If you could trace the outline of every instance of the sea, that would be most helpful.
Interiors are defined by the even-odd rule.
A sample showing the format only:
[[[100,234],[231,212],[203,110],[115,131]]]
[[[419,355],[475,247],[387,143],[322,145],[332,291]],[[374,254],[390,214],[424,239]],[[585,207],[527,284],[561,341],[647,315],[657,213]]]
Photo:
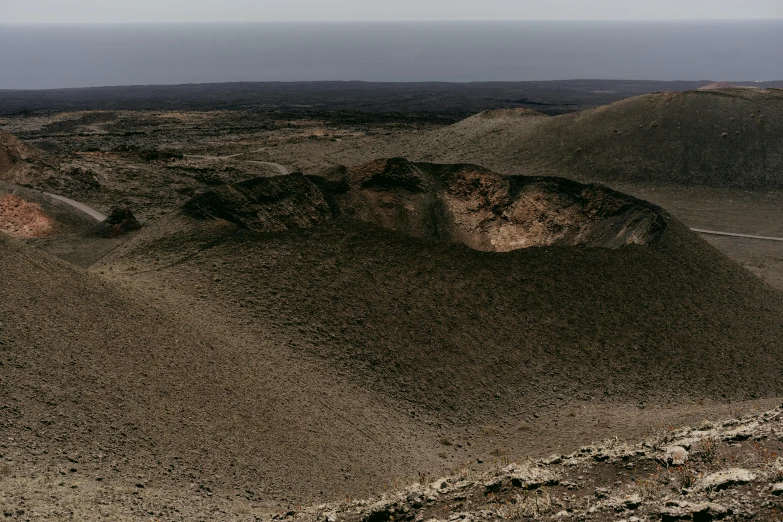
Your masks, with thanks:
[[[101,86],[263,81],[359,80],[385,82],[443,81],[448,82],[590,79],[754,81],[783,80],[783,20],[714,21],[508,22],[223,23],[213,24],[8,25],[0,22],[0,89],[38,89]]]

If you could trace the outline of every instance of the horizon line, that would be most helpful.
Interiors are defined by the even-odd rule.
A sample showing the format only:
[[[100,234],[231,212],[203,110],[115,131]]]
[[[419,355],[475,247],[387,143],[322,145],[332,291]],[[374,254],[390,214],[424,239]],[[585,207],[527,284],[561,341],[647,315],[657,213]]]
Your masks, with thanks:
[[[504,84],[515,83],[559,83],[589,81],[612,82],[636,82],[641,81],[653,83],[716,83],[723,82],[737,84],[760,83],[774,83],[783,82],[783,78],[776,80],[729,80],[697,79],[657,80],[641,78],[571,78],[558,80],[483,80],[461,81],[426,80],[415,80],[379,81],[351,79],[347,80],[243,80],[222,82],[218,81],[208,82],[128,84],[57,87],[23,88],[12,88],[0,87],[0,92],[17,91],[47,91],[130,88],[171,87],[181,87],[263,83],[264,84],[325,83],[357,83],[380,84],[475,84],[498,83]]]
[[[772,18],[671,18],[585,19],[453,19],[406,19],[384,20],[251,20],[181,21],[67,21],[20,21],[0,22],[0,26],[5,25],[197,25],[220,24],[237,24],[241,25],[267,23],[295,24],[300,23],[308,24],[381,23],[478,23],[482,22],[493,23],[538,22],[676,22],[693,22],[762,21],[766,22],[783,21],[783,17],[776,17]]]

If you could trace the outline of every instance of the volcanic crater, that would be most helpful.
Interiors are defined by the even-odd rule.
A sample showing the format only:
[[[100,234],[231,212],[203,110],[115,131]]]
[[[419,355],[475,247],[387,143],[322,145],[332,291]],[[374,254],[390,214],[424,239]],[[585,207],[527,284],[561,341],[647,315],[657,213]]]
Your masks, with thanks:
[[[503,176],[475,165],[443,165],[411,162],[401,157],[378,160],[351,168],[339,167],[317,175],[258,178],[208,191],[185,205],[183,211],[196,218],[220,218],[253,230],[268,232],[315,225],[327,219],[344,216],[370,223],[417,238],[461,243],[476,250],[502,252],[535,246],[564,245],[617,248],[629,244],[647,245],[657,240],[667,226],[668,216],[658,207],[599,185],[587,185],[556,177]]]

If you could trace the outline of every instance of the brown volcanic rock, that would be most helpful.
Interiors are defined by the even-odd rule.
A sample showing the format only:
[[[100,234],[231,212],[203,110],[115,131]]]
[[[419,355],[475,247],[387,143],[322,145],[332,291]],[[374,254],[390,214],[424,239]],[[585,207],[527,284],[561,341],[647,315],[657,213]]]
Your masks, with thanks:
[[[39,160],[42,154],[41,152],[26,144],[10,134],[0,130],[0,181],[13,182],[17,183],[25,181],[27,172],[35,162]]]
[[[301,174],[266,178],[256,178],[233,185],[224,185],[198,196],[184,205],[183,210],[186,214],[199,219],[221,219],[242,227],[258,231],[269,232],[312,226],[330,217],[330,211],[319,190]]]
[[[143,229],[99,262],[92,275],[0,235],[0,317],[1,389],[10,407],[0,408],[0,426],[14,441],[2,453],[15,461],[13,475],[58,483],[80,474],[79,488],[100,476],[107,495],[146,483],[145,491],[178,492],[184,513],[199,490],[203,502],[252,497],[270,505],[369,494],[414,471],[436,472],[485,458],[500,447],[520,456],[617,434],[581,417],[570,420],[562,413],[606,406],[606,410],[709,398],[725,401],[783,394],[783,298],[670,218],[649,242],[610,249],[560,244],[505,252],[481,251],[451,242],[418,238],[343,215],[334,217],[317,187],[301,175],[255,182],[206,198]],[[335,199],[355,190],[392,194],[402,202],[450,188],[467,209],[508,203],[499,181],[474,167],[447,167],[440,173],[395,159],[337,177],[321,180]],[[292,201],[310,202],[297,213]],[[519,436],[521,421],[533,434]]]
[[[107,218],[98,225],[98,229],[99,235],[110,238],[114,238],[124,234],[136,231],[141,229],[141,225],[137,220],[130,209],[126,207],[119,206],[112,208]]]
[[[532,246],[571,245],[614,247],[630,244],[648,244],[656,240],[665,229],[668,218],[662,210],[650,204],[598,185],[585,185],[561,178],[503,176],[473,165],[442,165],[410,162],[401,158],[379,160],[347,169],[343,167],[309,178],[321,187],[335,212],[369,222],[416,237],[459,242],[478,250],[503,252]]]
[[[108,491],[136,490],[135,484],[153,485],[148,491],[176,491],[182,503],[194,481],[204,495],[231,499],[250,490],[267,506],[296,499],[331,498],[381,489],[392,477],[408,475],[410,465],[432,468],[437,461],[437,436],[430,428],[401,411],[395,401],[360,386],[322,361],[312,361],[273,328],[258,336],[249,336],[232,325],[229,317],[169,299],[169,293],[145,293],[132,286],[118,286],[0,233],[0,431],[4,438],[3,458],[13,475],[0,473],[3,500],[17,478],[35,489],[42,475],[59,482],[77,480],[85,490],[100,476],[100,486]],[[148,518],[144,510],[131,519]]]

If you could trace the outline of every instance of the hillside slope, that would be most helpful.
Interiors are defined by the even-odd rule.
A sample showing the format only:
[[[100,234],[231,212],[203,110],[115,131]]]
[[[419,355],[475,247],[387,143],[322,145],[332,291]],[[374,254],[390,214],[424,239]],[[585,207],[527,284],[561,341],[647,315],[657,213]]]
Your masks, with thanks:
[[[314,361],[270,330],[253,337],[235,331],[218,316],[199,315],[196,310],[167,307],[164,295],[142,294],[131,288],[117,288],[99,278],[0,233],[0,416],[5,462],[0,482],[25,478],[33,488],[51,488],[45,481],[78,480],[118,491],[141,484],[152,492],[178,491],[177,495],[209,494],[225,499],[252,489],[255,500],[269,505],[379,490],[397,476],[410,476],[411,469],[436,467],[437,435],[421,422],[400,411],[392,400],[357,385],[322,360]],[[61,508],[55,519],[68,516]]]
[[[119,518],[110,506],[120,503],[137,519],[152,514],[165,519],[230,518],[237,513],[267,513],[282,505],[371,494],[393,483],[512,456],[539,455],[604,437],[642,433],[675,418],[666,405],[692,401],[723,402],[783,395],[783,298],[664,214],[666,225],[652,241],[610,248],[560,245],[490,253],[451,242],[417,238],[334,213],[321,189],[300,174],[220,187],[142,231],[86,272],[0,234],[0,363],[0,428],[5,438],[0,489],[15,497],[49,499],[36,506],[54,518]],[[363,175],[383,178],[388,161],[364,166]],[[379,197],[399,188],[374,185]],[[92,500],[74,509],[88,490]]]
[[[638,181],[755,189],[783,189],[783,89],[718,89],[637,96],[583,112],[548,118],[528,113],[511,114],[506,111],[483,113],[427,135],[413,137],[389,146],[398,154],[424,161],[476,163],[503,173],[520,172],[564,176],[593,181]]]
[[[324,219],[320,224],[265,233],[222,219],[194,215],[186,210],[169,216],[112,253],[97,268],[123,281],[169,293],[235,321],[239,329],[257,335],[272,329],[289,338],[296,350],[337,366],[356,381],[418,411],[471,431],[485,424],[516,426],[518,416],[560,407],[575,400],[639,402],[694,398],[737,399],[775,395],[783,391],[782,365],[783,301],[780,294],[754,278],[668,216],[666,229],[649,245],[627,245],[615,249],[566,246],[533,247],[509,252],[483,252],[453,243],[416,238],[347,217]],[[379,193],[398,190],[375,186]]]

